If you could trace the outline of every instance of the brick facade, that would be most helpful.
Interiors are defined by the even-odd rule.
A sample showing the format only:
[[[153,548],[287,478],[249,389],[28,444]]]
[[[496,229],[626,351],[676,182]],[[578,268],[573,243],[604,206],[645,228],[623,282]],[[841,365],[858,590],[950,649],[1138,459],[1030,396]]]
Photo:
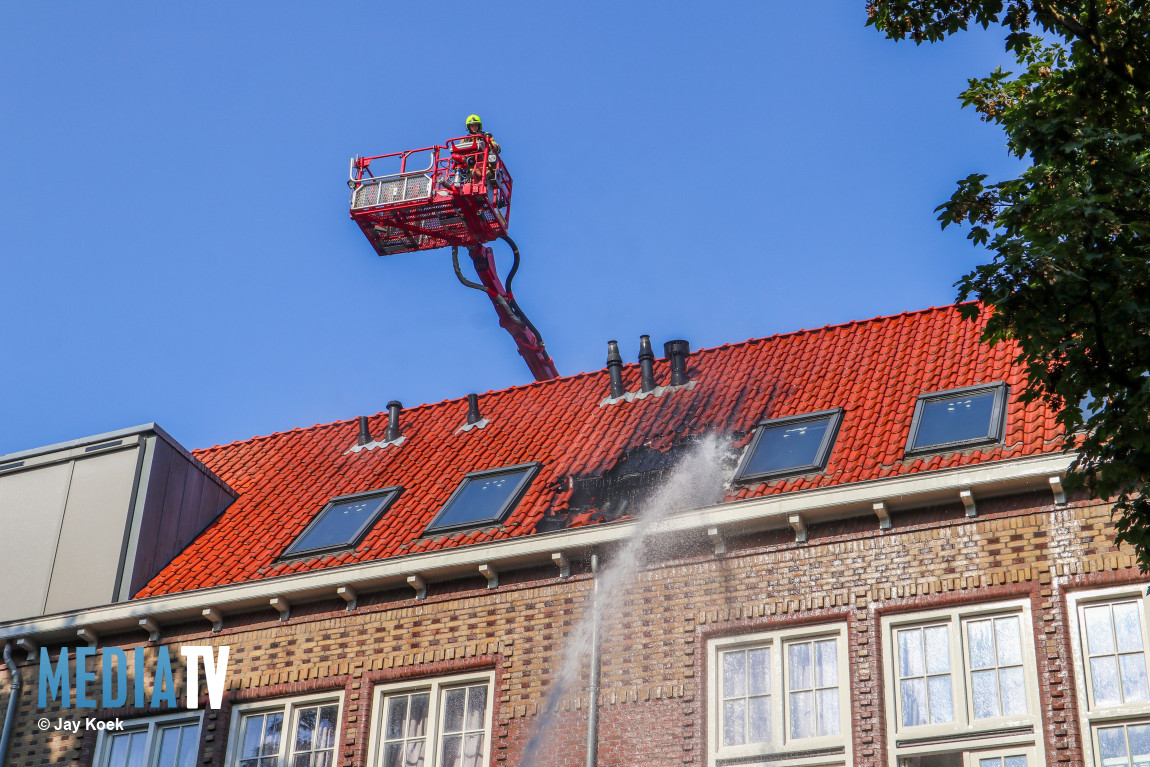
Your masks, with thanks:
[[[1115,546],[1109,506],[1079,500],[1055,507],[1046,493],[980,501],[978,518],[966,518],[960,505],[896,514],[893,529],[881,532],[874,517],[811,526],[809,543],[795,543],[793,533],[760,533],[728,541],[728,552],[719,556],[693,542],[649,564],[635,577],[603,631],[599,765],[706,765],[707,720],[715,708],[707,699],[707,643],[710,639],[806,623],[846,622],[848,629],[853,764],[888,765],[880,623],[882,616],[962,604],[1025,598],[1032,610],[1043,731],[1037,739],[1049,766],[1084,763],[1067,621],[1067,590],[1140,580],[1131,551]],[[576,562],[571,578],[559,578],[554,569],[507,572],[491,591],[482,579],[432,585],[425,600],[417,601],[410,590],[362,595],[354,611],[335,601],[298,606],[285,622],[272,610],[226,618],[222,632],[213,633],[207,621],[164,629],[161,641],[178,661],[180,644],[227,644],[232,648],[224,707],[205,711],[200,744],[201,764],[223,764],[233,704],[318,690],[342,691],[343,706],[336,763],[350,767],[366,765],[373,687],[389,681],[483,669],[494,672],[494,713],[490,736],[491,765],[516,765],[532,732],[567,636],[579,620],[591,583],[585,562]],[[25,681],[9,762],[18,767],[92,763],[97,734],[39,733],[36,718],[59,716],[59,709],[36,710],[37,663],[22,663]],[[538,763],[560,767],[583,765],[587,706],[585,690],[563,697]],[[139,634],[101,637],[101,645],[154,647]],[[65,713],[133,717],[157,712],[127,710]],[[8,673],[0,668],[0,689],[8,689]]]

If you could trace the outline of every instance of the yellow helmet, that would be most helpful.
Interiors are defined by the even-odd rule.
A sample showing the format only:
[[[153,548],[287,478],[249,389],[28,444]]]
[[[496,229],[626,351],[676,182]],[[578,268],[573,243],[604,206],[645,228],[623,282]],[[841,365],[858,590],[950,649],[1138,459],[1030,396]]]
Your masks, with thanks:
[[[482,121],[480,117],[475,114],[471,114],[466,118],[465,126],[468,127],[474,124],[482,126]]]

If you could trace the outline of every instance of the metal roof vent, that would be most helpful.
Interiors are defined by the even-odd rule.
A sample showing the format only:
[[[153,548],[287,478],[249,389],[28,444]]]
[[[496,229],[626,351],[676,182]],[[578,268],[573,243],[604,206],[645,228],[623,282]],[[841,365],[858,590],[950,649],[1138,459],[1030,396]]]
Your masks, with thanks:
[[[617,341],[613,340],[608,342],[608,350],[607,365],[610,381],[610,390],[609,397],[613,399],[621,398],[625,394],[625,390],[622,378],[622,370],[623,364]]]
[[[478,395],[475,393],[471,393],[467,395],[468,409],[467,424],[474,425],[478,423],[481,419],[481,417],[478,405]]]
[[[690,351],[690,343],[685,340],[675,340],[664,343],[665,356],[670,362],[671,375],[669,386],[680,386],[688,383],[686,364]]]
[[[653,391],[657,387],[654,377],[653,368],[653,364],[655,357],[652,347],[649,335],[640,335],[640,347],[639,360],[641,372],[641,382],[640,391],[644,393]]]
[[[357,442],[359,446],[365,445],[372,441],[369,430],[367,417],[362,415],[358,417],[359,425],[359,432]]]
[[[393,400],[387,403],[388,413],[388,424],[386,434],[386,442],[395,442],[400,439],[402,435],[399,426],[399,415],[402,408],[401,401]]]

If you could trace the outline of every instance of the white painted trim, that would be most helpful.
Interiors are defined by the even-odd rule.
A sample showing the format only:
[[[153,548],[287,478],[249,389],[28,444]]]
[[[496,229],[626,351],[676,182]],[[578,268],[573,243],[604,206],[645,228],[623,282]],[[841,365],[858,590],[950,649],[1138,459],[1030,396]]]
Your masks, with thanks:
[[[637,522],[624,520],[617,522],[570,529],[257,580],[137,600],[0,624],[0,641],[26,635],[48,641],[74,637],[77,626],[90,626],[105,634],[138,627],[140,619],[150,617],[170,624],[200,616],[212,621],[218,632],[224,615],[267,608],[271,597],[284,597],[297,604],[336,596],[339,586],[353,586],[359,594],[410,585],[419,593],[428,581],[442,581],[473,575],[484,562],[504,572],[519,567],[553,565],[556,552],[569,556],[631,538]],[[880,502],[895,511],[954,501],[960,490],[976,488],[980,498],[1037,490],[1050,491],[1049,477],[1066,471],[1074,456],[1060,453],[1027,459],[1004,461],[738,501],[672,515],[658,525],[657,532],[695,532],[705,541],[707,528],[720,527],[727,536],[758,530],[788,528],[790,515],[801,514],[804,524],[875,514],[874,504]]]

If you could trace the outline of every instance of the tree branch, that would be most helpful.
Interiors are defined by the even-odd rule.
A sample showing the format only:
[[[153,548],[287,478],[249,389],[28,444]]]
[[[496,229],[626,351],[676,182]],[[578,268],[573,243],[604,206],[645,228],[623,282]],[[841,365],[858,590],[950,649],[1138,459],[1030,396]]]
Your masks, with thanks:
[[[1036,17],[1046,16],[1048,21],[1052,21],[1051,26],[1059,27],[1070,36],[1087,44],[1099,55],[1101,62],[1106,69],[1123,81],[1145,93],[1150,93],[1150,77],[1135,69],[1119,51],[1117,55],[1112,54],[1099,31],[1094,5],[1091,3],[1092,28],[1089,28],[1072,15],[1063,13],[1055,7],[1053,2],[1042,0],[1032,0]]]

